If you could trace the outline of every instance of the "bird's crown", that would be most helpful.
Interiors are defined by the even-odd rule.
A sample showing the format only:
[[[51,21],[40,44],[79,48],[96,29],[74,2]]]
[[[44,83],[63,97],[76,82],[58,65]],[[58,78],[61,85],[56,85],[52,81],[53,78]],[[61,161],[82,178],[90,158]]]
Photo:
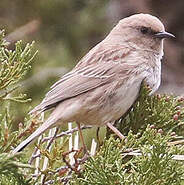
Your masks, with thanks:
[[[145,14],[141,13],[142,14],[136,14],[123,19],[119,21],[119,25],[123,30],[123,27],[128,27],[126,26],[131,27],[140,28],[145,29],[143,28],[151,29],[149,30],[156,33],[161,32],[165,30],[164,26],[160,20],[156,17],[149,14]]]

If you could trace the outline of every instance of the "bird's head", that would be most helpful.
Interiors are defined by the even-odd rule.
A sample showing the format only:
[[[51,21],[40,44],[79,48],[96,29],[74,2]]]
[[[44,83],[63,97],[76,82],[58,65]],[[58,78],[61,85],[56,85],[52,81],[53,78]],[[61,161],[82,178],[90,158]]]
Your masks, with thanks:
[[[152,50],[158,52],[162,51],[162,47],[163,39],[166,38],[172,38],[176,37],[173,34],[166,32],[164,26],[160,20],[156,17],[148,14],[136,14],[129,17],[123,19],[119,21],[115,28],[111,31],[110,35],[118,36],[118,37],[122,42],[126,42],[127,44],[131,44],[138,48],[143,49]]]

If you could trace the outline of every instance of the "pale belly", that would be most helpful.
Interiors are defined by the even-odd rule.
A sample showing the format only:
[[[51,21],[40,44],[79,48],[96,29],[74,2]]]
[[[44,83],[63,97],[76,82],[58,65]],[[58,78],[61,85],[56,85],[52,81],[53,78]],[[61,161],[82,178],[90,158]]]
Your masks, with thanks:
[[[72,121],[76,121],[89,125],[95,125],[102,126],[109,122],[113,123],[113,122],[119,118],[130,108],[137,98],[139,92],[141,81],[140,82],[136,82],[132,84],[128,87],[126,88],[123,86],[118,89],[117,90],[111,97],[101,98],[105,100],[99,104],[99,100],[95,95],[87,98],[85,103],[81,101],[81,106],[83,103],[83,105],[80,110],[80,113],[75,116]],[[102,94],[103,97],[107,96],[104,94]]]

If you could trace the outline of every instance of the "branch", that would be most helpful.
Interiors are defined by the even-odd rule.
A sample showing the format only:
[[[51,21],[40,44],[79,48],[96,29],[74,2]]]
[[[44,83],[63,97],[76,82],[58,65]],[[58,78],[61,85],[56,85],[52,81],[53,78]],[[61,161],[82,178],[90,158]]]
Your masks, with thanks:
[[[7,36],[6,35],[5,40],[11,43],[13,43],[17,41],[22,39],[24,37],[37,31],[39,27],[40,23],[40,21],[38,20],[33,20],[24,25],[18,28]]]
[[[54,141],[53,140],[55,139],[71,134],[79,130],[78,129],[77,127],[75,128],[74,128],[70,130],[68,130],[64,132],[62,132],[57,135],[53,137],[54,136],[47,137],[45,137],[39,142],[42,143],[46,142],[50,140]],[[31,163],[33,162],[35,158],[40,157],[40,153],[37,153],[38,149],[37,147],[36,147],[29,161],[29,164],[33,164]],[[93,126],[89,126],[83,125],[85,126],[81,126],[81,130],[86,129],[88,129],[92,127]]]
[[[131,156],[142,156],[142,153],[138,150],[134,151],[126,152],[122,154],[124,156],[122,157]],[[184,159],[184,155],[173,155],[172,158],[174,160],[179,160],[183,161]],[[150,155],[148,154],[147,154],[148,156]]]

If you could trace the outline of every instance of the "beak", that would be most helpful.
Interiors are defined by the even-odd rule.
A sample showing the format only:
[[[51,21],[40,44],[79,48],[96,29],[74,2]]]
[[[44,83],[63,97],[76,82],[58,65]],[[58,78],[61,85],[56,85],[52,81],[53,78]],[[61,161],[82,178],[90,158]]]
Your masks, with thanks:
[[[158,38],[162,39],[165,38],[174,38],[176,37],[172,34],[168,32],[164,31],[163,32],[159,32],[155,34],[155,37]]]

